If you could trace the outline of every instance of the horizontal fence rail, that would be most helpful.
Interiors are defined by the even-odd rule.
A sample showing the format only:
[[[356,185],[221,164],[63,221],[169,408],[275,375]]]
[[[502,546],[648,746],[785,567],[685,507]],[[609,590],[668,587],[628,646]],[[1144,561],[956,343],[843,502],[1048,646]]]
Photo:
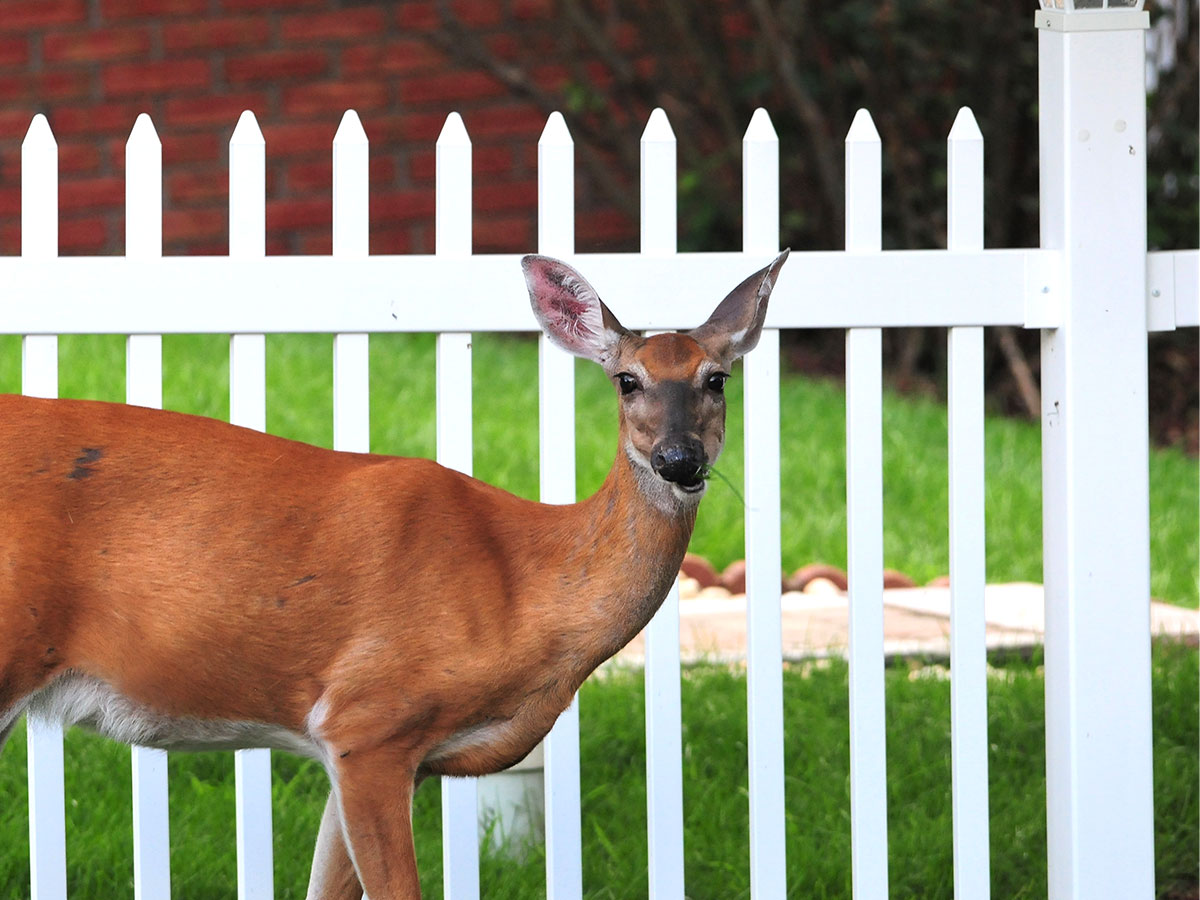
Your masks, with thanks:
[[[969,110],[963,110],[949,135],[948,249],[909,251],[881,250],[881,141],[868,113],[860,111],[846,139],[846,251],[794,252],[772,300],[760,346],[745,361],[750,889],[756,899],[787,893],[780,594],[780,328],[845,328],[847,344],[847,492],[850,574],[850,719],[852,870],[856,897],[886,897],[889,885],[882,631],[882,327],[948,326],[953,818],[955,895],[986,899],[989,890],[986,686],[983,622],[983,326],[1056,329],[1065,321],[1067,264],[1063,250],[983,250],[983,139]],[[57,334],[128,334],[128,402],[161,407],[161,334],[229,333],[231,421],[265,430],[265,333],[321,332],[334,335],[334,448],[369,451],[367,335],[373,332],[437,333],[437,457],[444,465],[471,472],[471,334],[535,330],[517,254],[471,254],[471,141],[461,117],[451,114],[437,143],[436,252],[425,256],[368,256],[367,138],[356,115],[349,111],[333,139],[333,251],[330,257],[265,256],[265,142],[252,113],[243,114],[230,142],[230,256],[162,258],[161,144],[148,117],[140,117],[129,140],[126,258],[57,258],[57,148],[45,117],[36,117],[22,149],[22,256],[0,259],[0,333],[23,335],[23,391],[40,396],[57,395]],[[676,253],[676,141],[662,110],[654,112],[642,137],[642,244],[640,254],[574,253],[574,146],[562,116],[552,115],[539,143],[538,252],[568,258],[583,270],[629,328],[652,331],[695,326],[711,303],[714,285],[733,285],[777,255],[780,216],[778,139],[765,111],[756,111],[744,138],[743,252]],[[674,590],[646,633],[647,804],[650,897],[685,896],[678,593]],[[578,707],[572,703],[545,741],[547,897],[560,900],[582,896]],[[62,732],[30,723],[31,874],[35,900],[66,896]],[[574,361],[542,337],[539,346],[541,494],[545,503],[575,500]],[[254,749],[237,754],[237,830],[239,897],[272,897],[270,753]],[[139,897],[167,897],[170,879],[164,754],[134,750],[135,890]],[[456,900],[480,897],[476,781],[456,778],[442,784],[445,893]],[[1150,331],[1197,325],[1200,252],[1149,253],[1146,280],[1146,325]],[[448,292],[469,302],[445,303]]]

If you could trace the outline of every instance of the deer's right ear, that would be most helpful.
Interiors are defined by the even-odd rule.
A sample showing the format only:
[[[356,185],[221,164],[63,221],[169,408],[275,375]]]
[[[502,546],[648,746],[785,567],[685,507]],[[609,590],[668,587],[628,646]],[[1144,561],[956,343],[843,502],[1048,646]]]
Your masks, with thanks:
[[[598,362],[603,366],[615,351],[617,344],[626,331],[600,300],[594,288],[572,267],[556,259],[535,255],[528,255],[521,259],[533,311],[541,327],[554,343],[570,353]]]

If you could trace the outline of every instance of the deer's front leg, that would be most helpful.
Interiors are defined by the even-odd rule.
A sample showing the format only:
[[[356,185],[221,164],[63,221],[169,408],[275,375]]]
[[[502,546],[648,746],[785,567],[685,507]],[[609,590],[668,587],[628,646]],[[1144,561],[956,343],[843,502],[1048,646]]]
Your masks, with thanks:
[[[316,843],[306,900],[361,900],[363,890],[346,848],[336,794],[331,791],[325,807]]]
[[[336,786],[334,791],[350,857],[362,888],[372,900],[420,900],[420,890],[412,832],[412,800],[414,789],[415,764],[406,752],[384,746],[366,750],[354,750],[336,760]]]

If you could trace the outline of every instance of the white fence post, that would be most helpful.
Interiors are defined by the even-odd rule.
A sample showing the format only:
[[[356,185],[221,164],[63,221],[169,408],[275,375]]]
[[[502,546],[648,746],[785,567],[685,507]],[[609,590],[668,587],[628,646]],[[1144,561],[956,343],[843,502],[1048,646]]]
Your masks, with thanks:
[[[783,898],[786,894],[786,867],[782,681],[780,435],[780,338],[778,329],[764,328],[758,346],[743,360],[745,457],[747,594],[747,657],[750,875],[751,893],[754,898]],[[773,254],[779,251],[779,141],[766,110],[757,109],[743,138],[743,251]]]
[[[436,145],[436,177],[435,254],[444,258],[449,280],[455,262],[469,257],[472,249],[472,145],[459,113],[449,114]],[[440,463],[470,475],[473,467],[471,334],[463,332],[437,334],[436,425],[437,458]],[[447,900],[476,900],[479,896],[478,797],[477,778],[441,778],[444,886]]]
[[[269,900],[273,895],[273,871],[271,761],[269,749],[235,751],[237,866],[239,900]],[[230,140],[229,202],[230,206],[230,258],[265,257],[265,141],[252,111],[244,111]],[[230,340],[230,422],[261,431],[266,430],[265,336],[261,334],[234,334]]]
[[[852,890],[856,900],[888,897],[885,726],[884,709],[882,575],[882,436],[881,329],[870,327],[848,329],[846,348],[846,435],[849,611],[849,682],[852,861]],[[881,250],[881,147],[879,135],[867,110],[859,109],[846,136],[846,250],[850,253],[875,253]]]
[[[556,722],[544,742],[544,788],[547,900],[578,900],[582,895],[582,855],[578,701],[576,697]],[[543,332],[539,336],[539,396],[540,500],[551,503],[570,503],[576,500],[575,434],[575,368],[573,356],[553,345]],[[549,118],[538,144],[538,247],[539,253],[570,256],[575,251],[574,144],[562,115],[556,112]]]
[[[131,748],[134,858],[134,893],[139,900],[164,900],[170,896],[170,858],[167,757],[164,750],[135,746]],[[127,259],[146,260],[160,258],[162,253],[162,146],[149,116],[143,113],[137,119],[126,146],[126,255]],[[126,397],[128,403],[153,408],[162,407],[162,337],[154,334],[130,334],[126,342]]]
[[[986,633],[984,598],[986,562],[984,503],[984,350],[982,326],[949,328],[948,347],[948,425],[951,610],[951,715],[954,896],[960,900],[986,900],[990,895]],[[973,251],[983,248],[983,202],[984,194],[983,139],[972,112],[964,106],[959,113],[948,136],[948,250]]]
[[[647,627],[645,637],[645,691],[649,897],[653,900],[669,900],[684,897],[681,706],[679,626],[679,595],[677,582]],[[677,215],[676,139],[663,109],[654,109],[641,138],[641,252],[650,255],[672,255],[676,253]]]
[[[333,141],[332,255],[339,258],[366,258],[369,253],[369,169],[368,140],[357,113],[350,109],[344,115]],[[367,334],[335,334],[333,348],[333,445],[335,449],[362,453],[369,452],[369,338]]]
[[[65,801],[62,725],[29,718],[27,722],[27,746],[30,826],[31,900],[66,900]],[[44,115],[36,115],[21,146],[21,255],[26,258],[48,261],[58,256],[58,147]],[[22,390],[26,395],[51,398],[58,395],[58,343],[56,335],[25,335],[22,340]]]
[[[1038,11],[1042,246],[1063,254],[1063,325],[1042,333],[1042,399],[1048,858],[1050,898],[1151,898],[1154,894],[1149,598],[1144,35],[1148,13],[1125,10]]]

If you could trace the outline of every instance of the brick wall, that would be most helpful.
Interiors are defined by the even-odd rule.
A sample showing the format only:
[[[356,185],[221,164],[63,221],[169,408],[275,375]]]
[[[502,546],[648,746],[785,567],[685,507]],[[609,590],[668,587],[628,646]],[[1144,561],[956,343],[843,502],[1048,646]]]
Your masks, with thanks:
[[[371,143],[371,251],[376,254],[433,251],[434,143],[448,112],[461,111],[474,145],[475,248],[484,252],[533,250],[536,240],[536,142],[544,124],[543,114],[484,71],[459,68],[432,41],[438,20],[433,2],[353,2],[340,0],[4,0],[0,7],[0,254],[20,252],[20,143],[34,113],[46,113],[60,148],[60,245],[62,254],[123,253],[124,145],[138,113],[150,113],[163,144],[164,200],[164,253],[227,253],[227,143],[242,109],[253,110],[267,139],[267,253],[329,253],[330,249],[331,141],[345,108],[357,109]],[[553,35],[551,0],[459,0],[452,9],[489,46],[502,50],[514,24]],[[630,248],[637,226],[615,210],[596,209],[578,218],[579,249]],[[551,90],[563,72],[549,61],[540,77]]]

